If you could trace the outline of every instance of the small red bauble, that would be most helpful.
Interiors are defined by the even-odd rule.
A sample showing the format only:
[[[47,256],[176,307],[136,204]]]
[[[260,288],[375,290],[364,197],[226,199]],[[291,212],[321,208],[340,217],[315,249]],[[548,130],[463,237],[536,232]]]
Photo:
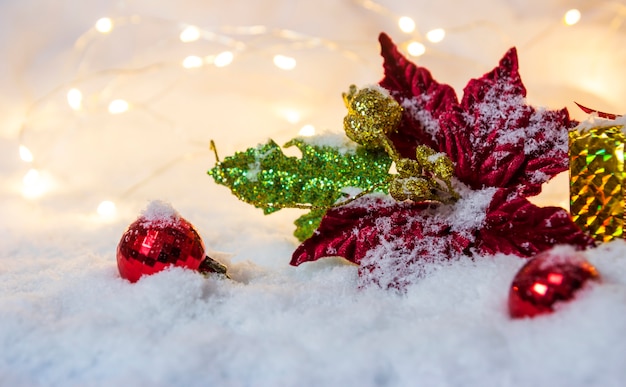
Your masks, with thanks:
[[[567,301],[573,298],[576,292],[590,280],[599,280],[598,270],[585,259],[584,254],[576,251],[570,246],[559,246],[539,254],[524,265],[516,275],[510,289],[508,304],[510,316],[514,318],[531,317],[540,314],[553,312],[554,305],[561,301]]]
[[[184,219],[168,203],[153,201],[136,221],[132,223],[124,233],[117,247],[117,260],[120,276],[134,283],[144,275],[150,275],[161,271],[170,266],[182,267],[203,272],[218,272],[225,273],[226,268],[205,255],[205,246],[200,236],[191,223]]]

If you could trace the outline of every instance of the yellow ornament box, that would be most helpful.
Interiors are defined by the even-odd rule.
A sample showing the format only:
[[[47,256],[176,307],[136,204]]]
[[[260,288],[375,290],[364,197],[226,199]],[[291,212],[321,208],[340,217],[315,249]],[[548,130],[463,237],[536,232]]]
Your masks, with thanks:
[[[625,204],[624,189],[626,185],[624,165],[624,153],[626,141],[626,119],[622,117],[615,120],[602,120],[594,119],[589,122],[583,123],[569,133],[570,189],[570,211],[574,222],[583,230],[587,232],[600,243],[623,237],[624,231],[624,216]]]

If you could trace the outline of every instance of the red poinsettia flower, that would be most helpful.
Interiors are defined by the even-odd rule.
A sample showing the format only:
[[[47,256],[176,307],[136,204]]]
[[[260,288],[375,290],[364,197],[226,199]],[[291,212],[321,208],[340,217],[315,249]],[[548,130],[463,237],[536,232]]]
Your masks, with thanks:
[[[526,90],[520,78],[515,47],[508,51],[494,70],[468,83],[460,103],[450,86],[436,82],[427,69],[416,66],[405,58],[387,35],[381,33],[380,40],[384,62],[385,77],[380,83],[404,108],[403,118],[398,130],[389,137],[403,157],[415,158],[415,148],[422,143],[446,154],[455,163],[456,187],[463,197],[453,205],[427,203],[397,202],[383,195],[369,195],[350,204],[329,210],[314,235],[300,245],[294,253],[291,264],[295,265],[329,256],[340,256],[360,265],[359,272],[362,286],[370,283],[401,289],[423,275],[430,262],[473,255],[503,253],[529,257],[558,244],[569,244],[582,248],[593,246],[593,240],[575,225],[566,210],[556,207],[538,207],[529,202],[525,197],[538,194],[542,184],[568,168],[568,132],[576,123],[570,120],[566,109],[553,111],[531,107],[525,103]]]

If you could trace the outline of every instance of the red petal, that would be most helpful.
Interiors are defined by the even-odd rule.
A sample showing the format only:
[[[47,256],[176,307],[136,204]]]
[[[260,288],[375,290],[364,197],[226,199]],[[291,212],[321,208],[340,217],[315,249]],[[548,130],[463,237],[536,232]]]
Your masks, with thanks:
[[[398,237],[409,240],[414,238],[412,234],[401,235],[400,230],[410,218],[418,214],[429,205],[423,203],[413,204],[390,202],[390,200],[363,198],[352,204],[339,207],[328,210],[314,235],[302,243],[294,252],[290,264],[295,266],[308,261],[314,261],[323,257],[340,256],[358,265],[367,252],[379,245],[378,236],[380,232],[379,227],[387,218],[390,226],[386,233],[389,234],[396,233]]]
[[[513,254],[523,257],[529,257],[559,244],[570,244],[582,249],[595,245],[593,239],[578,228],[573,222],[567,211],[558,207],[538,207],[523,198],[517,198],[510,200],[511,191],[501,189],[494,197],[490,206],[484,227],[478,231],[476,244],[479,252],[485,254],[493,254],[498,253]]]
[[[379,83],[387,89],[405,109],[402,122],[397,132],[389,136],[403,157],[413,158],[416,145],[424,144],[446,153],[456,164],[456,176],[475,190],[488,186],[507,188],[514,188],[519,196],[535,195],[540,192],[543,183],[568,168],[568,144],[567,131],[577,123],[569,120],[567,110],[551,111],[529,107],[525,100],[526,90],[520,78],[516,49],[510,49],[501,60],[498,67],[478,79],[471,80],[465,89],[463,99],[459,106],[453,90],[450,86],[437,83],[426,69],[417,66],[405,58],[387,35],[381,34],[379,39],[384,60],[385,78]]]
[[[460,230],[456,230],[436,215],[435,209],[430,209],[428,203],[397,203],[388,198],[377,198],[365,197],[352,204],[329,210],[315,234],[299,246],[293,254],[291,264],[295,265],[329,256],[341,256],[354,263],[359,264],[360,285],[376,284],[383,288],[393,288],[401,290],[425,274],[426,265],[439,261],[461,256],[468,251],[473,238],[470,233]]]
[[[443,150],[441,145],[444,141],[438,122],[440,116],[459,104],[453,88],[448,85],[436,82],[428,70],[417,66],[405,58],[399,51],[388,35],[382,33],[379,37],[384,64],[385,76],[380,82],[381,86],[390,91],[391,95],[405,108],[402,122],[396,133],[392,134],[390,138],[403,157],[415,158],[415,148],[422,143],[439,151]]]
[[[615,114],[603,112],[586,107],[576,102],[574,102],[578,107],[586,113],[589,114],[595,113],[599,116],[598,117],[607,119],[614,120],[618,117],[622,117],[620,116]]]
[[[525,100],[526,90],[519,75],[516,50],[512,47],[501,60],[499,66],[479,79],[471,80],[464,90],[464,95],[461,104],[462,111],[454,110],[444,117],[451,123],[441,123],[452,133],[447,137],[455,139],[450,144],[464,144],[457,154],[472,154],[471,160],[458,160],[456,171],[458,178],[475,189],[489,186],[515,189],[520,196],[535,194],[541,191],[541,184],[568,168],[568,129],[574,126],[575,122],[570,121],[567,110],[553,111],[533,108],[527,105]]]

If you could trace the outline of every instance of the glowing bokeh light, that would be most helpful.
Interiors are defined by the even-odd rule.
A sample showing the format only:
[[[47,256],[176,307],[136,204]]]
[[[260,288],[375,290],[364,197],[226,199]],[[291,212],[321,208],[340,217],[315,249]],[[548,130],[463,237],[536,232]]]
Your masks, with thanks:
[[[20,157],[24,162],[28,162],[29,163],[33,161],[34,157],[32,153],[26,146],[20,144],[19,149],[19,153]]]
[[[415,41],[412,42],[407,45],[407,50],[410,55],[415,57],[423,55],[426,51],[426,47],[422,43]]]
[[[51,184],[50,179],[48,179],[38,170],[33,168],[28,171],[25,175],[22,180],[23,182],[22,193],[25,198],[32,199],[40,197],[44,195],[50,188]]]
[[[67,101],[69,106],[74,110],[80,110],[82,106],[82,104],[83,96],[81,91],[75,88],[73,88],[68,91],[67,96]]]
[[[273,57],[273,61],[276,66],[281,69],[286,70],[291,70],[295,68],[296,66],[296,59],[294,58],[278,54]]]
[[[307,137],[313,136],[316,134],[316,130],[314,126],[310,124],[307,124],[302,127],[299,132],[299,135]]]
[[[569,9],[565,14],[563,20],[566,25],[571,26],[578,23],[580,21],[581,17],[581,12],[577,9]]]
[[[438,43],[442,41],[445,37],[445,30],[441,28],[437,28],[427,32],[426,36],[429,41],[433,43]]]
[[[125,112],[128,111],[130,106],[128,102],[122,99],[117,99],[112,101],[111,101],[108,107],[109,112],[112,114],[120,114]]]
[[[410,33],[414,31],[415,29],[415,23],[413,19],[407,16],[402,16],[404,17],[400,17],[398,21],[398,25],[401,31],[406,33]]]
[[[195,26],[191,25],[193,26],[188,26],[180,33],[179,38],[181,41],[186,43],[196,41],[200,38],[201,34],[200,30]]]
[[[291,109],[285,109],[280,112],[280,114],[287,122],[294,124],[298,123],[301,119],[301,116],[299,112],[295,110]]]
[[[116,210],[116,206],[112,201],[106,200],[100,203],[97,208],[97,212],[101,217],[106,218],[111,218],[116,215],[117,209]]]
[[[95,25],[95,29],[99,32],[105,34],[107,34],[111,32],[113,28],[113,22],[110,18],[106,17],[105,17],[98,19]]]
[[[216,67],[224,67],[228,65],[232,62],[234,58],[234,54],[232,52],[228,51],[224,51],[219,54],[214,58],[213,63]]]
[[[197,68],[202,67],[203,63],[203,59],[197,56],[188,56],[183,60],[182,65],[185,68],[189,68],[187,69],[193,68]]]

